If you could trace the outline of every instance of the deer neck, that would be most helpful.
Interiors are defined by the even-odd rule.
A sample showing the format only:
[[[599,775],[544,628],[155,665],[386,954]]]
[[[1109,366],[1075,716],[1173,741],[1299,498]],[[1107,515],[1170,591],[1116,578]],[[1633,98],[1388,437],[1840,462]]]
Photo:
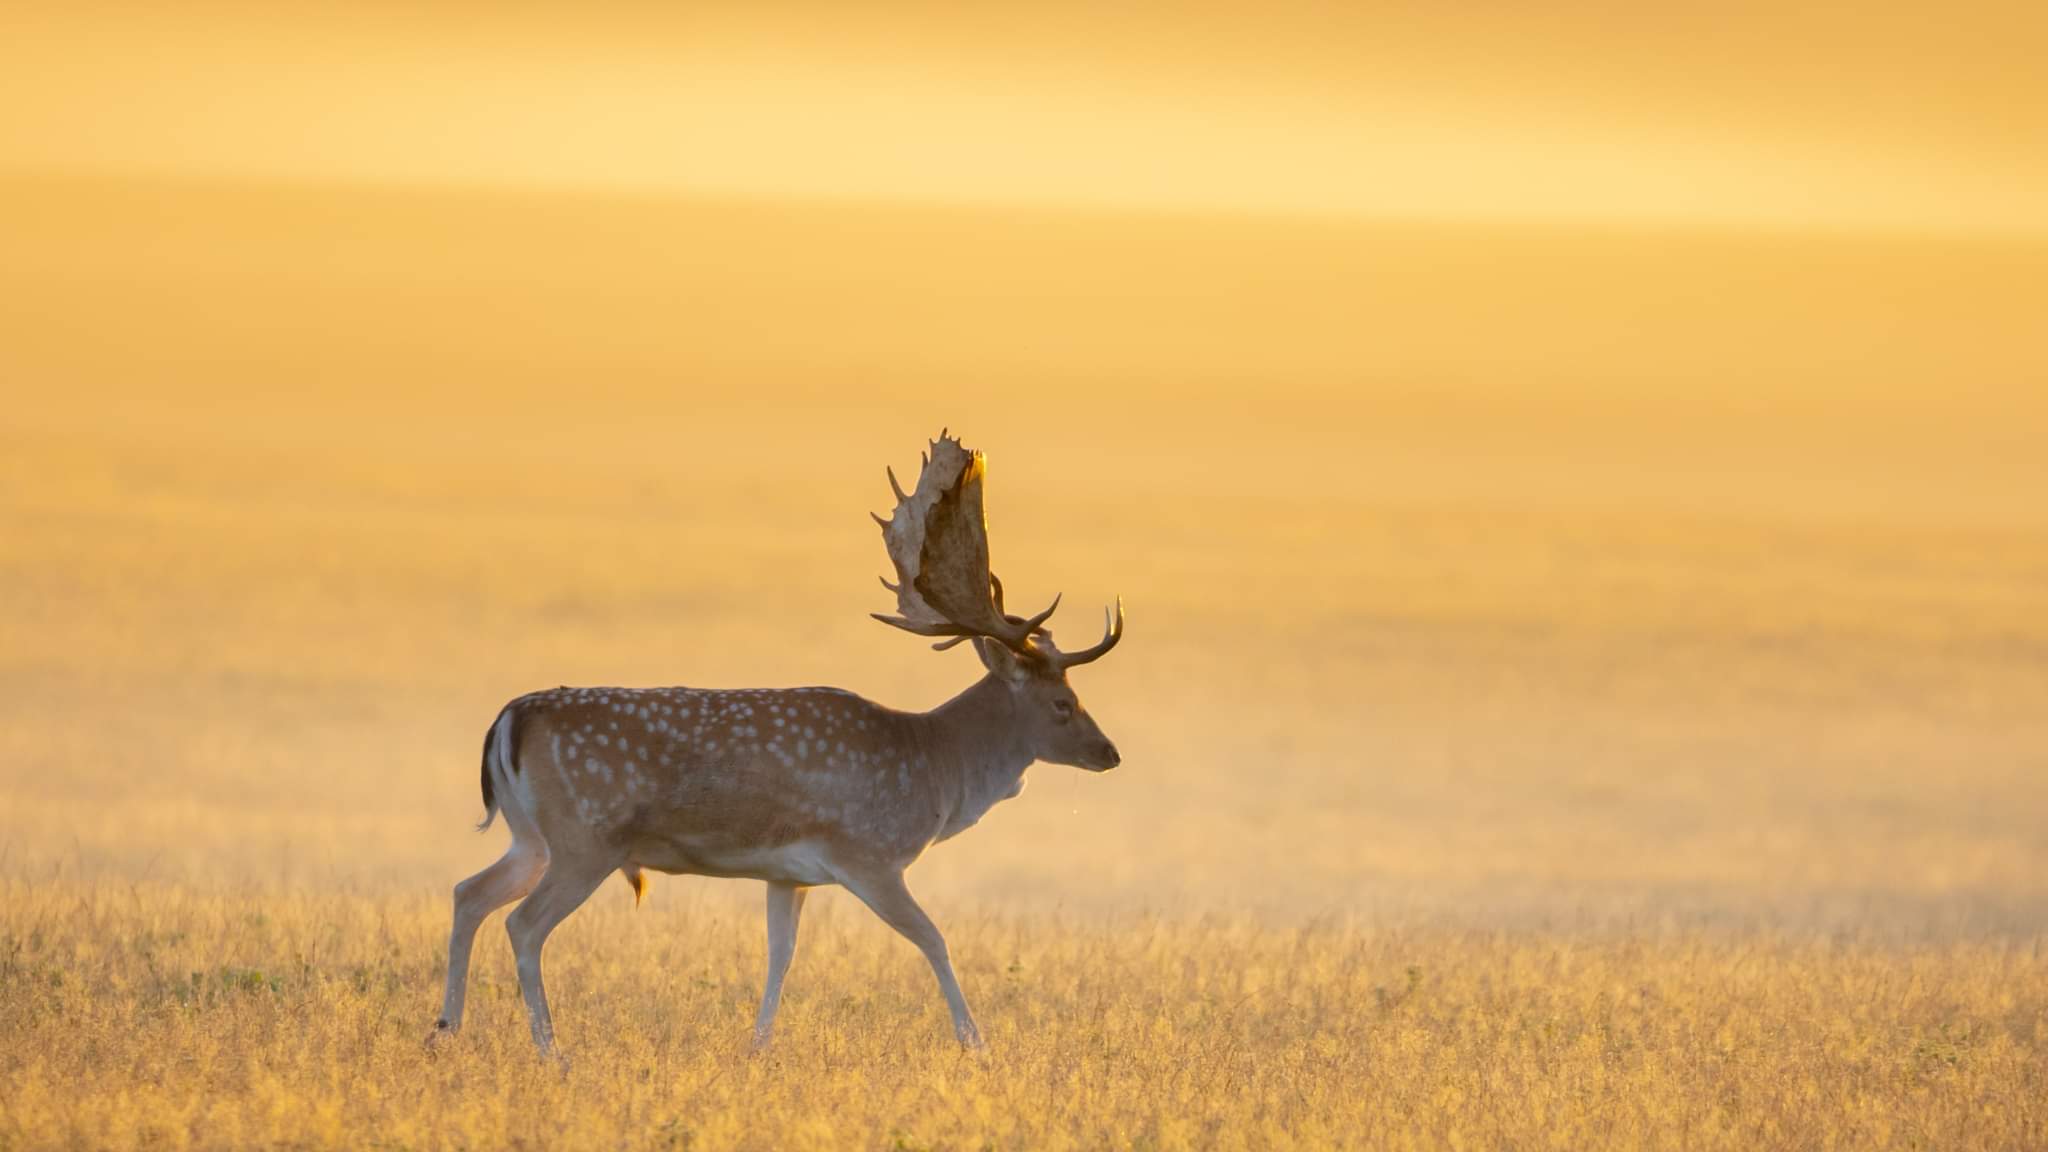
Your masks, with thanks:
[[[942,825],[937,839],[944,840],[975,824],[993,806],[1022,792],[1024,771],[1035,759],[1017,717],[1015,696],[1005,684],[990,675],[927,714],[924,734],[941,803]]]

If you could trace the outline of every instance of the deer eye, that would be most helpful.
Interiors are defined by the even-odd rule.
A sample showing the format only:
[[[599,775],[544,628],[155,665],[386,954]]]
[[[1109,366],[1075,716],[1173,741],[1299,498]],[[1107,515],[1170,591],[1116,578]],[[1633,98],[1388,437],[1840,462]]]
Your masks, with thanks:
[[[1074,705],[1072,701],[1064,699],[1055,699],[1052,705],[1053,710],[1057,718],[1062,721],[1070,720],[1074,711]]]

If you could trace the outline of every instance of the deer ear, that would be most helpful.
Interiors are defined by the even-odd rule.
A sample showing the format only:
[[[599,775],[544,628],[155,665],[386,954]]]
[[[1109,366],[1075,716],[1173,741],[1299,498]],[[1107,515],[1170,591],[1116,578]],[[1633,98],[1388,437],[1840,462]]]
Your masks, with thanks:
[[[1020,683],[1030,678],[1030,671],[1021,658],[1001,643],[977,637],[973,641],[973,646],[985,668],[996,678],[1011,683]]]

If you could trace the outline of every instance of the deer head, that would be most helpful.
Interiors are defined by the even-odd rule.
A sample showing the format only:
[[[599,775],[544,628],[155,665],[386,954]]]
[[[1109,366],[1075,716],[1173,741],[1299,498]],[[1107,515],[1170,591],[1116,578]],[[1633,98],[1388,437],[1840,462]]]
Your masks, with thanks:
[[[1105,637],[1091,648],[1062,653],[1044,625],[1059,605],[1059,598],[1033,617],[1017,617],[1004,611],[1002,586],[991,570],[982,492],[986,459],[943,432],[925,456],[914,492],[905,494],[891,469],[888,476],[898,503],[889,519],[876,516],[899,582],[881,581],[897,597],[899,616],[874,615],[877,620],[919,635],[944,638],[933,647],[939,651],[970,640],[991,678],[1007,688],[1015,705],[1013,713],[1037,759],[1098,771],[1115,767],[1121,757],[1067,684],[1067,670],[1100,658],[1121,640],[1125,621],[1120,598],[1113,615],[1106,611]]]

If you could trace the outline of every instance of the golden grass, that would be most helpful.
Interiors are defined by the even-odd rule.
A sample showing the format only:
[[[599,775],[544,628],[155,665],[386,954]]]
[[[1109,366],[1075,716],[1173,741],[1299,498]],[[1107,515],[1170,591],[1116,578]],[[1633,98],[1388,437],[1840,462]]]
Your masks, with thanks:
[[[547,957],[567,1063],[549,1066],[532,1055],[502,933],[486,927],[466,1033],[432,1052],[422,1044],[437,1003],[446,909],[420,894],[271,896],[15,879],[0,909],[0,1146],[128,1149],[243,1146],[436,1148],[1289,1147],[2026,1148],[2048,1140],[2048,959],[2037,942],[1898,943],[1776,934],[1495,932],[1171,919],[949,918],[954,955],[992,1045],[981,1059],[957,1051],[923,962],[842,897],[813,901],[774,1051],[755,1058],[744,1048],[763,958],[753,901],[692,895],[635,913],[614,885],[558,934]]]

